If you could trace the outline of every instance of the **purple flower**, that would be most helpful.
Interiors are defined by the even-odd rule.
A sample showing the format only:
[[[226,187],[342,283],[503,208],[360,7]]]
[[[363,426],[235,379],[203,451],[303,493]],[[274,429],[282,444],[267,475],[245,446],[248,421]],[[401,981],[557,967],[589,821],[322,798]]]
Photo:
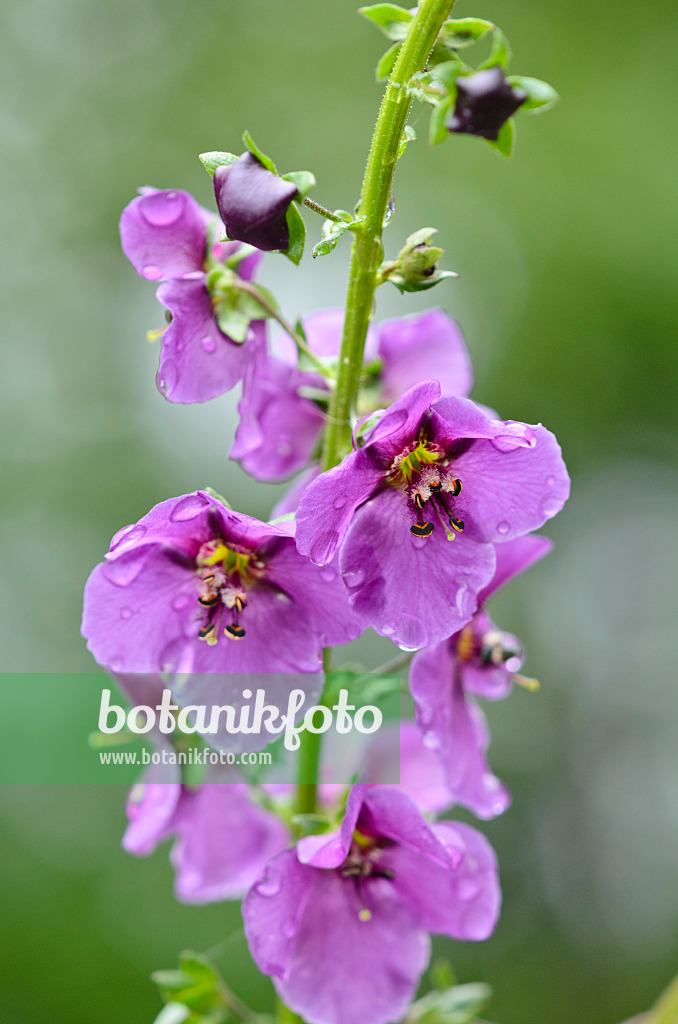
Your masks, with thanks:
[[[298,192],[298,187],[266,169],[262,163],[250,152],[245,152],[231,166],[218,166],[214,173],[214,188],[217,206],[229,238],[247,243],[265,251],[284,250],[289,247],[289,231],[286,218],[288,208]]]
[[[296,349],[279,347],[277,354],[267,354],[263,347],[259,348],[244,380],[242,401],[239,406],[240,420],[230,457],[240,461],[246,471],[257,479],[269,481],[283,479],[304,468],[317,454],[329,396],[328,386],[320,375],[298,369]],[[464,396],[470,392],[473,382],[469,355],[457,324],[440,308],[425,313],[389,320],[368,332],[365,350],[365,363],[369,370],[371,385],[364,394],[361,414],[389,404],[415,383],[433,377],[439,380],[444,394]],[[329,359],[338,359],[343,327],[344,310],[330,309],[312,314],[303,323],[309,346],[316,355]],[[317,393],[315,398],[309,397],[309,390]]]
[[[489,735],[485,719],[473,696],[494,700],[508,696],[515,675],[522,666],[522,648],[515,636],[499,631],[483,608],[485,602],[504,584],[548,553],[552,544],[547,538],[529,535],[496,546],[497,566],[493,579],[478,595],[479,608],[469,623],[451,637],[420,652],[413,659],[410,671],[410,686],[425,744],[438,754],[454,801],[468,808],[480,818],[487,819],[503,812],[510,803],[510,791],[490,772],[486,757]]]
[[[229,390],[242,379],[253,349],[265,343],[264,321],[252,321],[243,343],[237,343],[219,328],[218,315],[223,296],[219,289],[219,269],[228,276],[226,261],[238,257],[239,246],[234,243],[210,244],[210,222],[218,219],[201,207],[189,193],[179,190],[158,190],[147,188],[126,207],[121,216],[120,231],[123,251],[137,271],[148,280],[161,281],[156,297],[169,311],[170,322],[162,333],[162,346],[157,386],[169,401],[184,403],[201,402],[215,397]],[[238,275],[245,280],[250,280],[262,255],[256,252],[244,256],[238,265]],[[214,286],[208,290],[208,271]]]
[[[115,535],[105,561],[94,569],[86,585],[82,631],[96,660],[116,672],[311,672],[319,669],[321,648],[352,640],[361,631],[347,604],[345,589],[332,566],[320,570],[298,552],[293,537],[285,530],[232,511],[203,490],[160,503],[137,523]]]
[[[246,934],[253,958],[262,972],[271,975],[283,1001],[312,1024],[352,1024],[356,1021],[384,1024],[402,1017],[430,958],[429,931],[464,940],[481,941],[491,934],[499,913],[500,897],[495,856],[484,837],[468,826],[449,822],[429,824],[417,806],[395,786],[355,786],[351,789],[342,826],[338,832],[302,839],[296,847],[273,858],[242,904]]]
[[[288,846],[288,832],[278,818],[254,804],[249,795],[249,788],[235,769],[227,766],[212,767],[201,785],[191,788],[182,784],[180,766],[169,763],[151,764],[129,794],[127,805],[128,825],[121,844],[128,852],[138,856],[148,856],[164,839],[175,837],[170,857],[175,870],[175,891],[178,899],[187,903],[204,903],[242,897],[261,873],[269,859]],[[117,676],[117,682],[134,703],[155,705],[161,700],[163,684],[158,677]],[[174,752],[170,738],[156,730],[151,733],[155,752]]]
[[[535,530],[561,509],[569,493],[569,480],[555,436],[542,427],[496,420],[467,398],[440,398],[440,384],[430,380],[412,388],[384,414],[365,436],[363,446],[349,454],[339,465],[314,479],[303,493],[297,515],[297,545],[319,565],[331,561],[340,548],[340,565],[355,612],[368,624],[406,649],[417,649],[452,635],[468,622],[476,608],[478,592],[490,581],[495,569],[494,545]]]
[[[448,123],[448,128],[450,132],[471,134],[496,141],[502,126],[525,101],[528,95],[523,91],[513,87],[507,82],[503,70],[498,65],[472,75],[459,77],[456,81],[457,98],[453,114]]]

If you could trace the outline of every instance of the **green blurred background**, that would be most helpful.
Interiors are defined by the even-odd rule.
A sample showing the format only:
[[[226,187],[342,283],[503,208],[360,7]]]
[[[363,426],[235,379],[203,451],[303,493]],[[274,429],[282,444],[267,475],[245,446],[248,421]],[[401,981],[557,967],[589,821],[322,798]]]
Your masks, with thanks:
[[[503,26],[514,47],[513,71],[549,79],[564,99],[544,118],[519,117],[517,149],[508,163],[474,138],[455,138],[429,151],[423,107],[412,118],[420,136],[399,167],[387,252],[419,226],[434,225],[459,279],[415,300],[381,289],[378,316],[396,315],[439,302],[462,323],[477,369],[476,397],[512,419],[541,420],[558,434],[573,476],[573,499],[547,532],[557,541],[554,554],[495,601],[495,619],[527,641],[527,672],[543,680],[539,696],[520,692],[488,711],[493,731],[492,767],[514,790],[514,806],[503,818],[482,826],[499,853],[506,906],[494,939],[478,947],[443,943],[461,980],[488,979],[496,992],[488,1016],[502,1024],[613,1024],[646,1007],[678,967],[678,713],[675,692],[677,594],[675,282],[678,10],[670,1],[591,0],[585,5],[460,0],[456,14],[488,17]],[[245,126],[282,169],[312,168],[318,179],[317,198],[331,207],[354,204],[381,90],[372,69],[385,44],[346,0],[101,0],[7,0],[1,17],[0,218],[3,245],[1,377],[3,434],[0,623],[4,671],[89,671],[93,665],[78,634],[82,585],[115,531],[163,499],[210,483],[248,513],[265,517],[282,488],[254,484],[227,460],[237,394],[199,407],[170,406],[154,388],[157,348],[145,342],[145,331],[164,323],[151,286],[136,276],[118,249],[117,216],[141,184],[189,189],[210,205],[210,183],[196,158],[201,150],[237,148]],[[230,983],[258,1009],[270,1006],[271,990],[249,961],[235,904],[192,909],[173,902],[166,848],[140,862],[121,852],[124,792],[117,787],[6,786],[1,793],[2,1023],[149,1024],[161,1004],[146,977],[153,968],[173,966],[179,949],[213,950]],[[347,244],[332,256],[296,268],[269,257],[262,279],[277,292],[289,316],[344,300]],[[389,657],[387,641],[367,639],[360,648],[367,664]]]

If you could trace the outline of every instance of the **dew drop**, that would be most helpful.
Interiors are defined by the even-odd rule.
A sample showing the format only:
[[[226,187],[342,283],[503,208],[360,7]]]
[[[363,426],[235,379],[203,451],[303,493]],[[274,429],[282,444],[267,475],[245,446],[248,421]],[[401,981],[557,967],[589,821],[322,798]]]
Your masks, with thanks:
[[[181,340],[177,340],[175,344],[175,349],[178,353],[182,352],[185,346],[184,342]]]
[[[359,587],[363,584],[365,577],[365,571],[361,567],[352,572],[345,574],[345,580],[346,586],[350,589],[355,589]]]
[[[184,594],[179,595],[172,600],[172,608],[177,611],[180,611],[186,607],[190,603],[191,599],[188,595]]]
[[[325,565],[333,557],[339,537],[337,531],[324,531],[315,539],[310,552],[311,559],[318,565]]]
[[[116,672],[120,672],[122,669],[124,663],[122,657],[116,656],[111,660],[110,667],[111,671]]]
[[[330,566],[325,566],[320,571],[320,577],[327,582],[331,582],[335,579],[337,574],[335,569]]]
[[[256,892],[263,897],[271,897],[277,895],[281,888],[280,879],[271,875],[267,875],[261,882],[256,885]]]
[[[213,353],[216,349],[216,341],[212,337],[206,336],[201,339],[201,345],[205,352],[209,353]]]
[[[144,197],[141,203],[141,214],[148,224],[155,227],[166,227],[176,223],[184,209],[184,197],[175,191],[152,193]]]
[[[133,524],[122,529],[116,533],[111,542],[111,552],[122,545],[131,545],[139,541],[145,536],[147,529],[143,524]]]
[[[432,730],[428,730],[423,734],[422,739],[424,746],[431,750],[439,748],[440,744],[440,740],[437,734]]]
[[[170,514],[170,521],[177,522],[190,521],[206,510],[207,503],[201,495],[195,494],[191,494],[179,500],[175,505]]]
[[[546,481],[545,481],[547,486],[552,487],[556,484],[556,480],[555,476],[551,475],[550,475],[546,477]]]
[[[395,626],[388,624],[383,626],[381,631],[384,636],[390,636],[394,634],[396,630]]]
[[[119,587],[126,587],[132,584],[144,567],[149,552],[147,548],[139,548],[120,554],[116,559],[105,562],[102,567],[102,573],[108,581]]]
[[[158,385],[161,391],[166,395],[173,391],[177,382],[177,373],[173,366],[169,366],[164,369],[163,375],[158,377]]]
[[[463,902],[467,902],[474,898],[479,892],[480,886],[477,880],[472,878],[460,878],[457,883],[456,893],[459,900]]]
[[[418,537],[411,534],[411,543],[414,548],[418,550],[425,548],[427,545],[428,538]]]
[[[120,617],[124,620],[128,620],[132,617],[133,613],[132,609],[128,607],[123,607],[120,613]]]
[[[280,592],[276,594],[276,598],[280,603],[285,604],[289,604],[291,599],[286,593]]]
[[[148,264],[142,268],[142,276],[149,280],[159,280],[162,276],[162,272],[160,268],[155,265]]]
[[[552,517],[560,510],[562,503],[560,499],[554,495],[548,495],[541,501],[541,508],[542,514],[548,518]]]
[[[510,524],[506,521],[502,521],[497,524],[497,532],[501,535],[507,535],[510,529]]]
[[[338,510],[342,509],[345,506],[347,498],[343,495],[338,495],[334,500],[333,504],[335,509]]]

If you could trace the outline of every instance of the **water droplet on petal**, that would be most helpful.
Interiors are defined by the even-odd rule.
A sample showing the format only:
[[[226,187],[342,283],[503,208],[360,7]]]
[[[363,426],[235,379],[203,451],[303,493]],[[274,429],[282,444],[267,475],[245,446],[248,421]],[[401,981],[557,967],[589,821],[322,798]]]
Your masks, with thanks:
[[[330,566],[326,566],[320,570],[320,576],[324,581],[330,582],[335,579],[337,574],[335,569]]]
[[[113,538],[111,542],[111,552],[122,545],[131,545],[139,541],[145,536],[147,529],[145,525],[141,524],[134,524],[120,530]]]
[[[189,521],[195,518],[207,509],[208,503],[203,496],[196,494],[191,494],[179,500],[175,505],[170,514],[170,520],[176,522]]]
[[[175,597],[172,601],[172,608],[177,611],[180,611],[186,607],[191,601],[190,596],[186,594],[182,594]]]
[[[395,633],[396,627],[390,624],[388,624],[383,626],[381,631],[383,635],[387,636],[391,636]]]
[[[541,501],[541,510],[543,515],[548,518],[552,517],[559,511],[562,506],[562,500],[554,495],[548,495]]]
[[[116,672],[120,672],[122,669],[124,663],[122,657],[117,656],[112,659],[110,663],[110,667],[111,671]]]
[[[206,336],[201,339],[201,345],[205,352],[209,353],[213,353],[216,349],[216,342],[211,336]]]
[[[439,736],[432,730],[428,730],[423,734],[422,739],[424,746],[432,750],[439,748],[440,744]]]
[[[279,878],[268,873],[265,878],[255,886],[255,889],[258,894],[265,897],[271,897],[277,895],[280,891],[281,887],[281,883]]]
[[[175,368],[171,365],[164,368],[162,376],[158,376],[158,385],[161,391],[166,395],[172,392],[176,386],[178,376]]]
[[[316,537],[311,547],[310,554],[311,559],[317,564],[322,566],[333,558],[339,538],[337,531],[325,531]]]
[[[133,613],[132,609],[128,607],[123,607],[120,613],[120,617],[125,620],[129,620],[132,617]]]
[[[342,509],[345,506],[347,498],[343,495],[338,495],[334,500],[333,504],[335,509],[338,510]]]
[[[496,528],[498,533],[501,535],[507,535],[510,529],[510,524],[506,521],[502,521],[498,523]]]
[[[551,475],[550,475],[546,477],[546,485],[550,487],[554,486],[556,482],[556,480],[555,476]]]
[[[102,569],[102,573],[108,581],[119,587],[126,587],[133,583],[145,565],[150,550],[146,547],[136,549],[120,554],[117,558],[104,562]]]
[[[355,589],[359,587],[363,584],[365,577],[365,573],[363,569],[359,568],[349,573],[346,573],[344,578],[346,585],[349,589]]]
[[[144,277],[149,280],[159,280],[162,276],[162,270],[157,266],[149,264],[143,267],[141,272]]]
[[[411,543],[414,548],[418,550],[425,548],[427,545],[428,538],[422,537],[418,537],[411,534]]]
[[[181,215],[185,206],[184,196],[174,191],[149,194],[144,197],[141,203],[141,214],[148,224],[155,227],[166,227],[175,223]]]
[[[480,885],[477,879],[471,878],[467,878],[461,877],[457,883],[456,892],[458,899],[463,902],[467,902],[474,898],[478,893],[480,889]]]

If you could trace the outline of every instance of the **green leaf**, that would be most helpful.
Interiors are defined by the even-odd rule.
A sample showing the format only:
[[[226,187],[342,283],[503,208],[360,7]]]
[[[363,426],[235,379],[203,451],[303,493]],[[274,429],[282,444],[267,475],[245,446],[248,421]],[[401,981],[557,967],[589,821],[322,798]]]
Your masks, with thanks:
[[[332,252],[336,247],[339,240],[347,231],[358,223],[358,220],[353,219],[350,214],[346,213],[346,216],[350,219],[339,222],[324,220],[321,232],[321,241],[316,244],[312,250],[312,254],[314,258],[321,255],[326,255]],[[342,214],[346,211],[334,211],[338,214]]]
[[[231,507],[227,500],[221,495],[217,491],[210,487],[205,487],[204,490],[221,503],[226,507],[230,509]]]
[[[231,166],[239,157],[231,152],[213,151],[199,154],[199,159],[212,178],[218,166]]]
[[[405,125],[398,149],[397,158],[398,159],[403,155],[407,148],[408,142],[416,140],[416,132],[414,128],[409,125]]]
[[[400,47],[402,42],[396,42],[383,54],[378,63],[375,72],[377,81],[381,81],[387,79],[391,73],[396,62]]]
[[[282,179],[295,184],[298,190],[298,196],[294,198],[296,202],[302,202],[308,193],[316,184],[316,179],[312,172],[304,171],[291,172],[282,175]]]
[[[459,59],[456,58],[437,65],[433,68],[431,73],[433,77],[443,83],[453,96],[456,95],[456,81],[459,76],[467,72],[467,67]]]
[[[412,12],[390,3],[382,3],[371,6],[359,8],[357,12],[374,23],[387,37],[395,41],[402,41],[405,37],[410,24],[414,16]]]
[[[511,59],[511,50],[509,42],[502,30],[495,26],[493,30],[493,35],[491,52],[487,59],[478,66],[478,71],[497,66],[506,67]]]
[[[491,994],[489,987],[483,983],[463,984],[441,991],[432,991],[411,1006],[405,1019],[408,1024],[469,1024],[476,1019],[479,1013],[486,1004]]]
[[[447,126],[449,115],[454,105],[454,101],[451,96],[447,96],[440,101],[432,110],[429,125],[429,144],[436,145],[442,142],[449,134]]]
[[[182,1024],[192,1016],[191,1010],[183,1004],[171,1002],[165,1005],[155,1019],[154,1024]]]
[[[499,132],[497,140],[486,140],[488,143],[505,157],[510,157],[513,146],[515,132],[514,123],[514,119],[511,118],[504,123]]]
[[[482,19],[469,17],[460,19],[448,19],[443,26],[441,33],[441,38],[447,45],[459,48],[471,45],[480,39],[489,31],[495,27],[492,22]]]
[[[306,229],[304,221],[298,208],[293,202],[288,208],[286,218],[289,231],[289,244],[286,250],[281,250],[296,266],[300,263],[304,250]]]
[[[560,97],[553,87],[547,83],[535,78],[520,76],[510,76],[506,80],[511,86],[522,90],[527,94],[527,98],[519,109],[523,111],[541,112],[549,109],[557,103]]]
[[[277,170],[275,165],[272,160],[259,149],[247,129],[243,134],[242,138],[247,148],[263,165],[266,169],[275,174],[277,174]]]

